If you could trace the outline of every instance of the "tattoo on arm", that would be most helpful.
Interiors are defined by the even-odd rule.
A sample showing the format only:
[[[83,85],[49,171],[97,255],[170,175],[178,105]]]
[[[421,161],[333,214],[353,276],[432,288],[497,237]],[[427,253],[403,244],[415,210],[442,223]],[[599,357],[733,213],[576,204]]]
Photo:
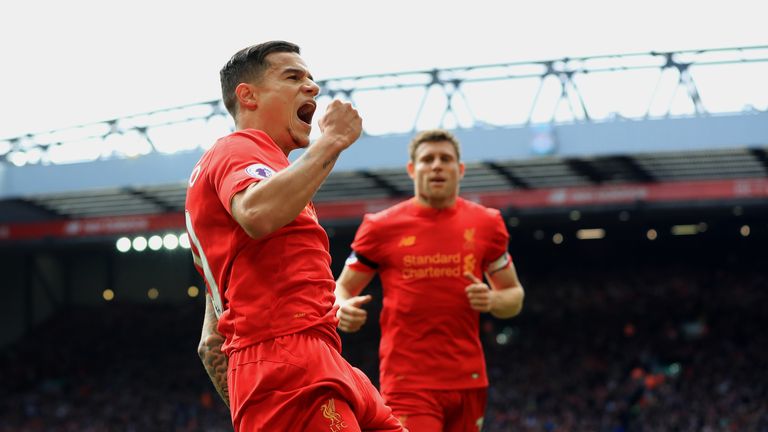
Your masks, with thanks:
[[[202,361],[203,365],[215,388],[220,396],[228,407],[230,404],[227,381],[228,357],[221,351],[221,347],[224,342],[224,338],[217,330],[218,320],[216,316],[209,296],[207,295],[206,303],[207,302],[202,334],[198,349],[198,353]]]
[[[329,165],[330,165],[335,162],[338,157],[338,155],[334,155],[332,158],[324,162],[322,166],[324,168],[322,169],[327,169]]]
[[[317,155],[306,153],[303,157],[299,158],[295,161],[291,162],[285,170],[293,170],[298,169],[298,167],[313,160],[317,160]],[[338,159],[340,153],[331,156],[326,160],[322,164],[322,169],[326,169]]]

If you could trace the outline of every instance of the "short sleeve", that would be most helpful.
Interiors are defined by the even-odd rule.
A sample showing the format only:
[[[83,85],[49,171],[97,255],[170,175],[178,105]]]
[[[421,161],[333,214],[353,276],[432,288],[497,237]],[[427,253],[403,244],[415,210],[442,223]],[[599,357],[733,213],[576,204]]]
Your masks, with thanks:
[[[368,273],[374,271],[380,262],[380,248],[378,248],[378,241],[376,237],[374,227],[375,225],[371,215],[365,215],[361,224],[356,233],[355,238],[351,246],[353,253],[345,264],[354,270]]]
[[[489,233],[487,250],[484,257],[483,257],[482,268],[485,269],[492,263],[508,252],[509,235],[508,231],[499,211],[495,209],[490,209],[491,213],[491,217],[489,219]]]
[[[211,158],[208,169],[208,178],[215,190],[224,208],[231,214],[231,200],[233,196],[253,183],[267,179],[276,173],[281,168],[276,165],[274,156],[270,154],[271,148],[257,143],[250,139],[242,136],[233,135],[219,142]]]

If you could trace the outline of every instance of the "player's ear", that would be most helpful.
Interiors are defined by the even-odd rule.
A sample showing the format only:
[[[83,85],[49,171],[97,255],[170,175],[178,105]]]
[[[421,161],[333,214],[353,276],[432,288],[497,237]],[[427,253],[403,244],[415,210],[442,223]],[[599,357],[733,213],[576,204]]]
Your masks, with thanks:
[[[257,108],[258,104],[258,95],[259,97],[258,89],[254,86],[250,84],[246,83],[241,83],[236,86],[235,93],[239,105],[244,108],[252,110]]]
[[[463,179],[465,172],[465,165],[463,162],[459,162],[459,179]]]
[[[407,165],[407,170],[408,174],[411,179],[414,179],[414,171],[415,171],[414,167],[414,163],[411,161],[409,161]]]

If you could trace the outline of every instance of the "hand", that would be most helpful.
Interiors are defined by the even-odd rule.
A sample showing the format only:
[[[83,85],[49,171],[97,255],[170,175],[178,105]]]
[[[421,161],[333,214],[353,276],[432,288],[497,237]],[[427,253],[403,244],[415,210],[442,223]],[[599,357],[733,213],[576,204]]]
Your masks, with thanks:
[[[362,119],[355,108],[353,108],[351,103],[337,100],[333,100],[327,108],[325,113],[318,123],[323,136],[327,137],[332,142],[340,146],[339,151],[344,150],[360,137],[362,130]]]
[[[358,296],[350,298],[341,303],[336,315],[339,320],[338,328],[343,331],[351,333],[358,331],[367,320],[367,311],[359,307],[373,300],[371,295],[366,295],[364,296]]]
[[[490,312],[492,307],[493,299],[493,294],[489,286],[470,272],[465,272],[464,276],[471,282],[465,289],[471,308],[479,312]]]

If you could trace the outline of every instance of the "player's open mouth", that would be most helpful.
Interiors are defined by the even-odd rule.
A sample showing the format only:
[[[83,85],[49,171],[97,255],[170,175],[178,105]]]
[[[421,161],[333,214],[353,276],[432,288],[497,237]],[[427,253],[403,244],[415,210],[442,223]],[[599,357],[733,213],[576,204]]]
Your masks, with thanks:
[[[316,109],[316,104],[313,102],[306,102],[297,110],[297,115],[300,120],[308,125],[311,125],[312,119]]]

